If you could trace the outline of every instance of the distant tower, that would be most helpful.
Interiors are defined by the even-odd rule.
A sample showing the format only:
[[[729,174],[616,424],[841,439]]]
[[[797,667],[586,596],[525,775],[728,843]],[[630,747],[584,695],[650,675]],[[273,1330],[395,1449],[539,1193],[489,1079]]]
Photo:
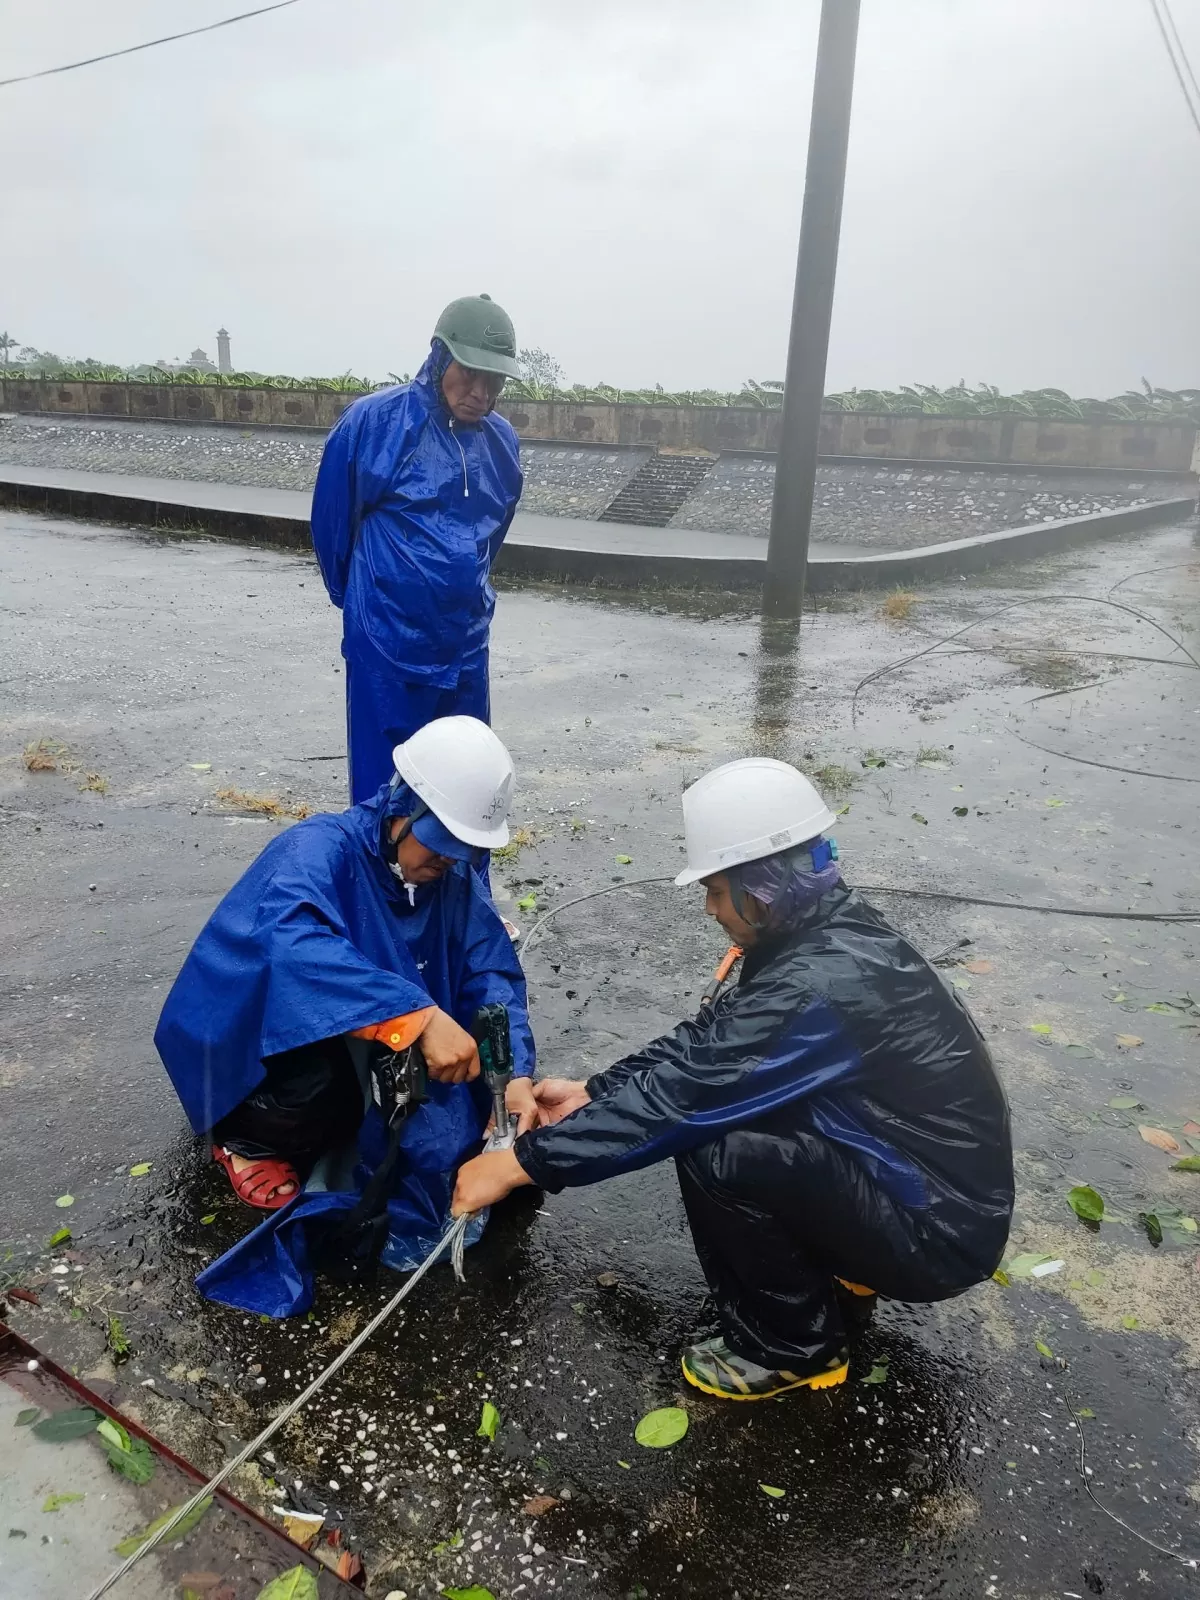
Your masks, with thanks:
[[[227,330],[223,327],[217,331],[218,365],[218,372],[223,373],[230,373],[232,369],[230,350],[230,336]]]

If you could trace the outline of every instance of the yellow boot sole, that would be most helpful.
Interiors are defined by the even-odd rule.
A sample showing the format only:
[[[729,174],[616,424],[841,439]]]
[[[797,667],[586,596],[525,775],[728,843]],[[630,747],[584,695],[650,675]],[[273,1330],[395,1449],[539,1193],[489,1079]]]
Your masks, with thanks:
[[[849,1363],[809,1376],[790,1380],[769,1391],[755,1394],[734,1392],[705,1383],[688,1369],[686,1362],[681,1361],[681,1368],[686,1381],[706,1394],[717,1398],[745,1402],[771,1399],[783,1393],[802,1388],[817,1390],[838,1386],[846,1380],[849,1370]]]

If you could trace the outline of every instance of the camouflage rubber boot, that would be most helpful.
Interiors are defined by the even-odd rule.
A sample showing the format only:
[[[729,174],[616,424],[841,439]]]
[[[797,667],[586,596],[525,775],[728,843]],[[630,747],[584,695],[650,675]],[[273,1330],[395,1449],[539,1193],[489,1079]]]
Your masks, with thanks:
[[[743,1401],[767,1399],[790,1390],[801,1388],[820,1389],[842,1384],[848,1375],[848,1353],[843,1347],[814,1371],[804,1373],[766,1368],[734,1353],[720,1335],[688,1346],[682,1355],[682,1370],[687,1381],[704,1392],[720,1398]]]

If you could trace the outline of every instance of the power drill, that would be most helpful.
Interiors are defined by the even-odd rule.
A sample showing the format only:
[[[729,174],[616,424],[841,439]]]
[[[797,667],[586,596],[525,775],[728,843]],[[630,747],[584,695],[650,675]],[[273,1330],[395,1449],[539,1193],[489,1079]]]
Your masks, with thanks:
[[[494,1119],[493,1147],[502,1147],[511,1141],[511,1125],[506,1103],[506,1090],[513,1077],[513,1060],[508,1012],[502,1003],[491,1003],[480,1008],[475,1015],[472,1031],[478,1047],[481,1070],[492,1096]]]

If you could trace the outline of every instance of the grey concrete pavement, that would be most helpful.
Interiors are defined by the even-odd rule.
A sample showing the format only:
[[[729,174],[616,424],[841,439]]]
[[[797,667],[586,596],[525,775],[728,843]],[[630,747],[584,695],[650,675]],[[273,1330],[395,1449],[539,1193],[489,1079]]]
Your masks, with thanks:
[[[706,1318],[703,1289],[670,1167],[500,1211],[458,1286],[442,1271],[258,1465],[258,1499],[324,1507],[363,1547],[374,1593],[432,1600],[444,1587],[484,1583],[497,1597],[560,1593],[585,1600],[892,1595],[1033,1600],[1069,1594],[1192,1596],[1195,1573],[1123,1532],[1089,1501],[1077,1475],[1078,1439],[1063,1401],[1086,1409],[1088,1479],[1100,1500],[1157,1543],[1194,1557],[1200,1461],[1194,1436],[1200,1351],[1194,1236],[1176,1226],[1155,1249],[1135,1220],[1142,1211],[1192,1216],[1200,1183],[1138,1137],[1139,1122],[1183,1132],[1200,1110],[1195,1078],[1197,925],[1105,922],[878,893],[876,900],[930,955],[938,952],[993,1049],[1013,1106],[1020,1196],[1010,1255],[1034,1250],[1065,1264],[1046,1278],[987,1284],[944,1306],[883,1306],[843,1389],[762,1406],[728,1408],[683,1389],[677,1348]],[[79,1370],[99,1374],[194,1460],[221,1460],[342,1346],[391,1285],[322,1286],[313,1320],[272,1326],[197,1300],[192,1276],[253,1223],[191,1141],[150,1042],[157,1011],[187,946],[218,897],[284,822],[250,815],[229,790],[336,809],[345,798],[338,624],[309,555],[0,512],[0,971],[4,1271],[38,1290],[42,1305],[12,1304],[13,1322]],[[493,705],[520,772],[516,819],[526,841],[494,870],[504,906],[532,894],[540,912],[592,887],[677,870],[680,788],[718,760],[758,751],[801,762],[832,797],[851,882],[1106,910],[1180,910],[1196,904],[1197,671],[1149,624],[1103,602],[1124,601],[1197,649],[1200,553],[1194,528],[1176,527],[1044,560],[1003,583],[976,578],[923,588],[907,622],[887,622],[863,595],[812,612],[798,631],[763,626],[736,599],[661,595],[642,607],[612,596],[502,587],[494,639]],[[649,884],[564,911],[529,955],[532,1009],[544,1071],[583,1077],[689,1013],[723,945],[694,894]],[[640,1449],[632,1428],[647,1408],[685,1403],[690,1433],[671,1451]],[[1088,1230],[1067,1207],[1067,1190],[1088,1181],[1121,1219]],[[56,1277],[44,1243],[66,1217],[78,1272]],[[120,1369],[103,1352],[107,1312],[120,1313],[134,1352]],[[861,680],[971,622],[971,633],[861,689]],[[503,1418],[494,1444],[475,1436],[485,1398]],[[29,770],[24,753],[42,743],[54,770]],[[521,1508],[540,1492],[559,1502],[536,1518]],[[885,1383],[861,1382],[887,1356]]]

